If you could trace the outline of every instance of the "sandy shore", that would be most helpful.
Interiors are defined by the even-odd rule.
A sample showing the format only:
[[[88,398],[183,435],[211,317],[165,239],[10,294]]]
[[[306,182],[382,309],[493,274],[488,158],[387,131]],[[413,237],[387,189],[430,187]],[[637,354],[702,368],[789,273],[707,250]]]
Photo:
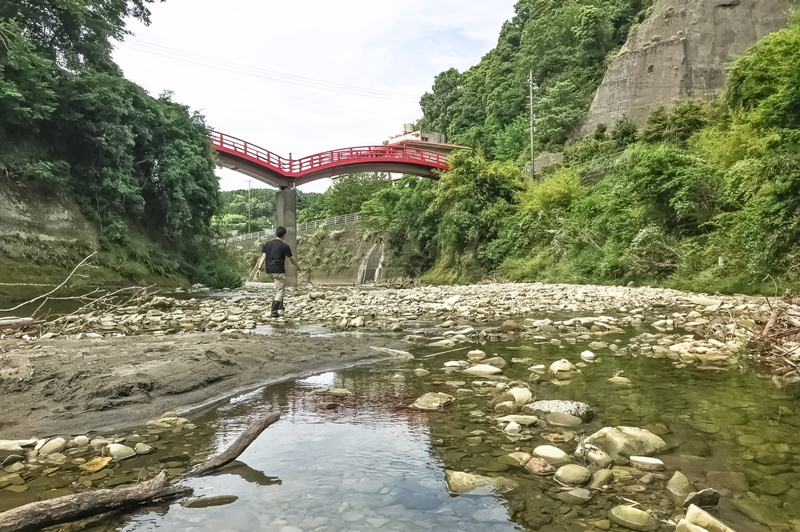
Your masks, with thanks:
[[[258,385],[386,358],[386,354],[375,352],[370,346],[403,348],[401,340],[355,334],[337,335],[321,338],[286,330],[269,336],[213,333],[192,333],[184,335],[40,341],[35,344],[13,340],[0,340],[0,440],[57,435],[82,434],[88,431],[107,431],[140,424],[169,410],[185,411],[190,408]]]

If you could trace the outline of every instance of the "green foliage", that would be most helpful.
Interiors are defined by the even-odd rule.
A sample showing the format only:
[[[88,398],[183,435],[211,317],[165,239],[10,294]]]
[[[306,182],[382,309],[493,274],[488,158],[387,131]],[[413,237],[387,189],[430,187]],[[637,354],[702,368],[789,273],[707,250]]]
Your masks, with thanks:
[[[651,114],[641,132],[641,137],[643,141],[648,143],[667,142],[683,146],[693,134],[711,123],[714,119],[715,103],[699,99],[688,99],[682,101],[670,108],[661,107]]]
[[[376,192],[391,187],[391,183],[387,174],[375,173],[358,173],[338,177],[334,179],[333,184],[321,197],[310,202],[308,206],[298,212],[298,218],[300,222],[327,218],[329,217],[361,212],[363,204],[371,198]]]
[[[641,21],[652,0],[519,0],[515,8],[515,16],[503,25],[497,44],[477,65],[462,73],[450,68],[436,77],[432,89],[420,99],[423,116],[420,126],[447,134],[449,141],[483,149],[487,159],[516,160],[526,157],[530,150],[527,119],[529,110],[528,79],[530,71],[539,87],[533,109],[537,116],[536,151],[554,150],[563,144],[574,131],[590,104],[594,93],[604,74],[607,58],[614,55],[624,42],[632,25]]]

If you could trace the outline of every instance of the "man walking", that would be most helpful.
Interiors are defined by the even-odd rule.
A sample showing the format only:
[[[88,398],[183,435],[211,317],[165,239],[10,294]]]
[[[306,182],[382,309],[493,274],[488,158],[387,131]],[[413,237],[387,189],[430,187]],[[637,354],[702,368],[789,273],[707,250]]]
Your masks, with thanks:
[[[272,303],[271,312],[272,318],[280,318],[279,311],[285,310],[283,302],[285,294],[285,259],[288,258],[295,267],[300,271],[299,265],[293,257],[291,249],[283,240],[287,231],[285,227],[279,226],[276,230],[276,239],[266,243],[262,249],[262,255],[259,260],[257,267],[257,277],[260,276],[262,265],[266,264],[266,272],[271,275],[274,283],[276,292]]]

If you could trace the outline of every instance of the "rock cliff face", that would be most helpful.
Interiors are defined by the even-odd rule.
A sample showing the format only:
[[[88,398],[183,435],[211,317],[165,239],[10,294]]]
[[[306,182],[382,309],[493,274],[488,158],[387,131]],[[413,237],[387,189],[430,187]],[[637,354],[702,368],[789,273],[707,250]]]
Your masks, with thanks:
[[[637,123],[642,124],[652,110],[686,97],[713,97],[724,86],[725,68],[736,56],[744,53],[748,47],[770,32],[777,31],[786,25],[790,8],[794,3],[790,0],[657,0],[650,17],[632,30],[625,45],[610,66],[596,94],[582,128],[584,133],[593,132],[597,124],[604,123],[610,126],[622,116],[626,115]]]

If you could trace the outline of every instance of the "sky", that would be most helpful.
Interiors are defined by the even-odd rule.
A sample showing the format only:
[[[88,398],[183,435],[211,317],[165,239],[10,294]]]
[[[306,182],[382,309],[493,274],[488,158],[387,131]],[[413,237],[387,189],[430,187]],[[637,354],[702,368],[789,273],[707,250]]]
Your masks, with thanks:
[[[176,101],[204,114],[209,127],[247,141],[286,157],[298,158],[336,148],[379,144],[402,131],[403,124],[421,119],[419,97],[431,87],[435,75],[453,66],[464,72],[495,46],[502,23],[512,17],[515,0],[299,0],[281,2],[274,0],[170,0],[152,5],[151,26],[134,21],[128,27],[134,34],[118,44],[113,56],[128,77],[155,96],[169,90]],[[268,186],[232,170],[218,169],[222,191],[254,187]],[[306,192],[322,192],[330,186],[329,178],[299,187]]]

